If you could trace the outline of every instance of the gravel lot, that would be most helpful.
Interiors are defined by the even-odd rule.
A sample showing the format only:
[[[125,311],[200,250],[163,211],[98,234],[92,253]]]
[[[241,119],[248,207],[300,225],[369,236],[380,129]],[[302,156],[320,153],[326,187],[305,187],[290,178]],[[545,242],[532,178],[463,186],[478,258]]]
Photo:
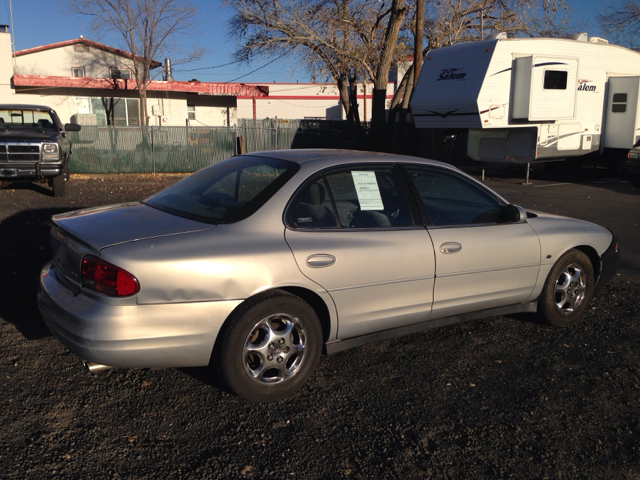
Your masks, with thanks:
[[[51,214],[82,207],[136,200],[178,180],[181,176],[117,175],[71,177],[65,198],[53,198],[45,187],[15,184],[0,191],[0,477],[5,478],[302,478],[306,479],[351,478],[640,478],[640,322],[638,269],[633,256],[621,266],[621,274],[595,298],[583,323],[562,331],[538,325],[529,318],[497,318],[424,332],[321,358],[319,368],[301,393],[287,400],[266,406],[250,404],[226,392],[208,369],[118,370],[92,375],[49,333],[35,305],[38,272],[51,255],[48,243],[48,222]],[[504,178],[489,184],[506,194],[510,190],[523,206],[593,218],[596,205],[574,211],[559,190],[517,186]],[[637,204],[638,192],[627,185],[601,194],[616,205]],[[579,201],[602,187],[588,183],[571,187],[571,197]],[[621,225],[626,241],[637,242],[637,227]],[[626,206],[621,223],[640,218]]]

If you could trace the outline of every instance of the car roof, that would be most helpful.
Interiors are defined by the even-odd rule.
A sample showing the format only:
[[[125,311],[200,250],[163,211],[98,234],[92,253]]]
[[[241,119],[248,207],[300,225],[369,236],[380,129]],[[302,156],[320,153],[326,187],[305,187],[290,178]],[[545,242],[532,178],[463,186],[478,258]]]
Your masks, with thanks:
[[[50,107],[41,105],[21,104],[0,104],[0,109],[32,110],[52,112],[54,110]]]
[[[265,151],[247,153],[246,155],[267,157],[272,158],[289,161],[301,164],[310,163],[334,163],[338,164],[351,163],[376,163],[380,162],[389,163],[395,163],[399,162],[408,163],[418,163],[428,165],[444,166],[456,169],[452,165],[439,161],[418,157],[378,152],[335,149],[293,149],[291,150]]]

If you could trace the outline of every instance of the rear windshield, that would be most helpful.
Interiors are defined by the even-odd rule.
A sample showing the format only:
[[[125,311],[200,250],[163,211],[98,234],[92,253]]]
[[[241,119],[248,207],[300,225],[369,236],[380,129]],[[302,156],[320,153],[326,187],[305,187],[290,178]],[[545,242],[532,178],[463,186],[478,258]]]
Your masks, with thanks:
[[[45,111],[25,109],[14,109],[0,108],[0,129],[9,130],[19,130],[53,131],[57,130],[54,120],[49,112]]]
[[[146,205],[178,216],[212,224],[237,222],[253,214],[299,170],[299,164],[276,159],[250,156],[238,156],[213,165],[197,172],[169,188],[143,201]]]

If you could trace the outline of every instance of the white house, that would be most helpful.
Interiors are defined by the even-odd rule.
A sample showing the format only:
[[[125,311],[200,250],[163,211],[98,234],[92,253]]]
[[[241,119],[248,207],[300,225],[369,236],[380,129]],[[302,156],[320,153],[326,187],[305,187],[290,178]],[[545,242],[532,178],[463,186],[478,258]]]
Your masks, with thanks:
[[[41,104],[54,108],[64,122],[71,121],[86,124],[131,126],[139,124],[140,103],[133,72],[134,57],[128,53],[81,37],[75,39],[17,51],[12,56],[10,34],[6,25],[0,27],[0,103],[18,103]],[[343,119],[344,115],[336,84],[297,83],[277,84],[231,83],[151,80],[147,87],[149,125],[176,126],[228,126],[236,124],[239,118],[260,119],[277,117],[283,119]],[[371,116],[371,85],[360,85],[360,117],[368,120]],[[394,83],[389,83],[387,98],[393,97]],[[155,62],[152,69],[160,73],[163,66],[160,62]]]

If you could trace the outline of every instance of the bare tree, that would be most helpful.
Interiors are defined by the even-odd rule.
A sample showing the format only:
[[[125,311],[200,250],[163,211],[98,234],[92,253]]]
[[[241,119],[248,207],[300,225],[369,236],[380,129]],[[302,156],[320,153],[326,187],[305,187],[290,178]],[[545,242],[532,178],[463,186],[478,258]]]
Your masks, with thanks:
[[[551,37],[566,35],[568,24],[566,19],[568,8],[565,0],[470,0],[463,2],[459,0],[441,0],[436,2],[427,2],[425,14],[424,31],[426,42],[423,52],[461,42],[480,40],[492,33],[504,32],[511,36],[526,36],[530,37],[543,36]],[[392,109],[406,109],[413,86],[413,79],[405,77],[413,74],[413,66],[410,66],[392,100]],[[412,39],[405,37],[404,42],[412,43]],[[395,115],[390,115],[389,120],[394,121]]]
[[[397,41],[408,11],[404,0],[392,0],[390,4],[376,0],[226,0],[225,4],[236,10],[230,26],[231,34],[241,39],[242,47],[236,54],[236,58],[247,61],[260,57],[279,58],[285,54],[296,57],[301,65],[316,74],[322,74],[336,82],[347,118],[355,120],[357,111],[354,100],[355,84],[359,78],[374,80],[373,104],[373,122],[384,121],[385,97],[391,60],[401,47]]]
[[[171,47],[176,36],[189,33],[198,12],[194,6],[181,0],[70,0],[71,12],[91,18],[94,30],[108,34],[113,33],[119,36],[126,49],[132,56],[132,67],[140,100],[140,125],[148,125],[149,119],[147,108],[147,87],[151,77],[151,69],[158,64],[154,59]],[[201,55],[201,51],[194,50],[193,57]]]
[[[640,0],[624,0],[607,4],[604,9],[603,13],[599,15],[599,21],[604,31],[620,44],[636,50],[640,50]]]

